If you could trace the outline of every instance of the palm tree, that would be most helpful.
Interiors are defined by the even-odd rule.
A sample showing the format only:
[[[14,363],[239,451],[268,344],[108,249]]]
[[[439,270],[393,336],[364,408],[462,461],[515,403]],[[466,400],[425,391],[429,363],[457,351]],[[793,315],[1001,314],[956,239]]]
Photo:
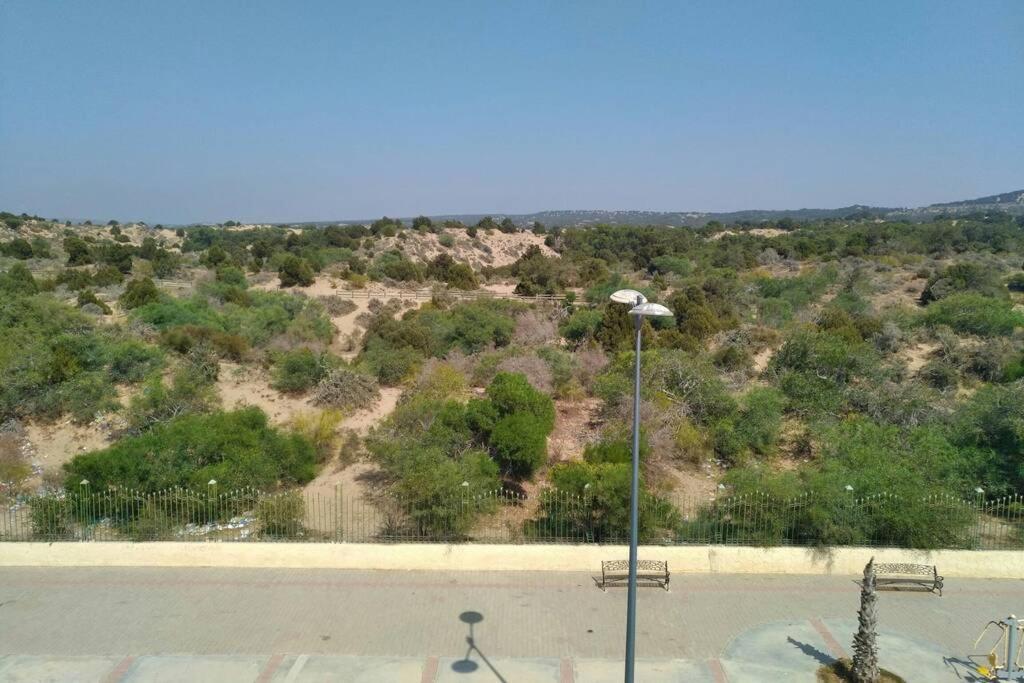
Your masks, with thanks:
[[[873,556],[865,567],[861,591],[861,602],[858,614],[858,630],[854,637],[852,667],[853,679],[859,683],[879,683],[880,677],[876,637],[877,621],[876,577]]]

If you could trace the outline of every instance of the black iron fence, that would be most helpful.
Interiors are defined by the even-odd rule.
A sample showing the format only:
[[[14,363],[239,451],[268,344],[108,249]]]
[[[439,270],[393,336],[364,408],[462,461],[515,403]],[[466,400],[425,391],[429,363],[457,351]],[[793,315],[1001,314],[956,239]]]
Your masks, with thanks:
[[[151,493],[120,489],[92,492],[85,485],[81,490],[6,502],[0,513],[0,541],[233,541],[543,543],[625,543],[628,526],[627,501],[575,495],[548,489],[532,497],[506,491],[449,500],[406,502],[385,494],[370,495],[356,491],[349,497],[341,487],[323,492],[202,491],[175,489]],[[761,493],[700,500],[686,497],[645,497],[641,506],[641,542],[655,544],[699,544],[820,546],[865,545],[923,548],[1024,549],[1024,497],[965,499],[949,496],[910,498],[891,495],[777,498]]]

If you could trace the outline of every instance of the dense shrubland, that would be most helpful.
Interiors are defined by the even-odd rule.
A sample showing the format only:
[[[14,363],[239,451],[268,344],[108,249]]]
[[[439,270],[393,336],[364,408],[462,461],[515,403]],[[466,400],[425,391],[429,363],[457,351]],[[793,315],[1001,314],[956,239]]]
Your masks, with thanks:
[[[407,504],[401,522],[423,533],[465,535],[492,507],[449,504],[499,488],[549,487],[524,530],[527,534],[562,529],[595,540],[622,538],[627,511],[634,329],[625,307],[608,302],[608,293],[629,286],[672,308],[676,317],[644,322],[642,375],[644,534],[650,541],[730,527],[730,500],[759,495],[807,500],[797,515],[763,518],[758,538],[769,543],[795,534],[808,543],[893,542],[922,546],[961,544],[967,521],[952,508],[939,515],[921,497],[971,498],[1024,492],[1024,310],[1024,224],[996,213],[912,223],[860,220],[680,228],[629,226],[532,230],[538,241],[502,267],[488,264],[487,236],[516,232],[516,226],[488,218],[470,226],[383,218],[368,226],[286,227],[191,227],[171,233],[126,226],[59,226],[35,217],[9,216],[0,245],[1,418],[88,422],[101,413],[121,413],[118,440],[108,449],[80,456],[69,465],[68,480],[154,488],[222,482],[280,490],[307,481],[339,445],[330,433],[344,415],[376,401],[381,386],[403,389],[398,408],[365,442],[367,456],[384,471],[388,491]],[[256,409],[224,413],[217,389],[223,362],[256,369],[281,399],[303,399],[328,412],[274,428]],[[435,299],[416,308],[375,301],[358,318],[360,327],[339,347],[333,322],[358,308],[342,296],[304,296],[304,288],[326,277],[341,288],[435,286]],[[554,401],[563,406],[593,405],[592,433],[567,461],[551,462],[547,439],[558,426]],[[501,281],[522,295],[563,294],[566,300],[554,305],[503,301],[455,302],[450,290],[472,290]],[[673,488],[686,477],[709,480],[718,501],[695,520],[678,515]],[[857,498],[884,493],[900,498],[902,508],[877,505],[870,514],[851,516]],[[164,283],[169,277],[193,280],[190,290],[174,295]],[[573,508],[556,496],[588,501]]]

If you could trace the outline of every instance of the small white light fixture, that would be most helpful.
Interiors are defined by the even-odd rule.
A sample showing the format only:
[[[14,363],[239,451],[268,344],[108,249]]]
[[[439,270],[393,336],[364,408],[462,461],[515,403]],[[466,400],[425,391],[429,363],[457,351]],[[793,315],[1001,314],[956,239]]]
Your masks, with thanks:
[[[217,484],[217,482],[215,479],[211,479],[208,483],[208,486],[213,486]]]
[[[461,485],[463,487],[467,487],[469,486],[469,482],[467,481],[463,481]]]
[[[847,484],[845,487],[845,490],[849,492],[851,492],[854,490],[852,486],[852,485]]]
[[[645,302],[636,306],[629,311],[629,315],[648,317],[670,317],[674,314],[666,307],[658,303]]]
[[[586,483],[584,487],[585,490],[591,488],[591,484],[590,483]]]
[[[976,493],[980,494],[984,494],[985,492],[983,488],[979,487],[978,486],[975,490]]]
[[[646,297],[641,292],[631,289],[623,289],[615,292],[609,296],[611,301],[617,303],[633,305],[646,303],[647,301]]]
[[[90,482],[86,479],[84,479],[80,481],[80,485],[83,486],[88,486]]]

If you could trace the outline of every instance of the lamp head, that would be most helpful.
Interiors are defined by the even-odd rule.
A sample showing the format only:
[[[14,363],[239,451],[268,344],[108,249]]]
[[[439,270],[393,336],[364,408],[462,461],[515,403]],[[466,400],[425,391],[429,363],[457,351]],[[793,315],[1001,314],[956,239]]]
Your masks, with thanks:
[[[612,302],[624,304],[635,305],[639,302],[641,304],[646,303],[647,299],[642,293],[632,289],[623,289],[615,292],[609,297]]]
[[[662,305],[657,303],[645,302],[636,306],[629,311],[629,315],[648,317],[670,317],[674,315],[669,309]]]

